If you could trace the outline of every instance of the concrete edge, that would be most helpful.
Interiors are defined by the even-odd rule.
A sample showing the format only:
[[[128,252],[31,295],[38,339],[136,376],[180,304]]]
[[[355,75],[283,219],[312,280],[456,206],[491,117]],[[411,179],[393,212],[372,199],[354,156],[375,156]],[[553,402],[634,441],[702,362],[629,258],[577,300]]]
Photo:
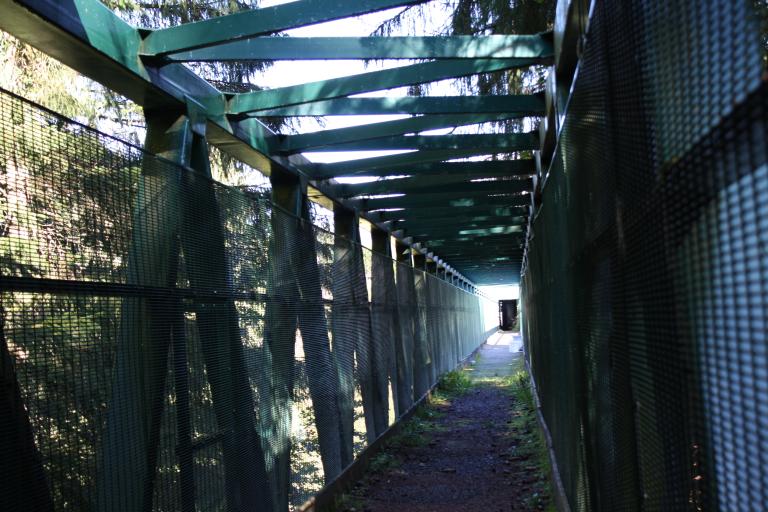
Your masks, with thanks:
[[[525,351],[523,357],[525,365],[530,377],[530,383],[536,408],[536,416],[540,427],[544,433],[551,470],[549,475],[550,479],[553,496],[552,496],[555,506],[559,512],[571,512],[571,508],[563,485],[553,445],[551,434],[543,415],[541,411],[541,405],[536,384]]]
[[[342,471],[336,478],[327,484],[315,495],[298,508],[296,512],[322,512],[328,510],[334,504],[334,499],[362,477],[366,470],[370,460],[379,453],[388,440],[401,431],[403,424],[412,417],[418,408],[429,399],[438,383],[439,378],[412,406],[373,442],[364,449],[347,468]],[[456,365],[453,370],[466,367],[482,347],[487,343],[488,335],[482,343]]]

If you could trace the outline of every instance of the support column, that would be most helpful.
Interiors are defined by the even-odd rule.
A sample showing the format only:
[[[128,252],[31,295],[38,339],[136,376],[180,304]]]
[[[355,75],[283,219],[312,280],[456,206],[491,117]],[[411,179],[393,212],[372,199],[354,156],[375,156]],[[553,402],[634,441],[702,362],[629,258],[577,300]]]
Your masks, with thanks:
[[[219,432],[221,440],[228,504],[231,510],[249,510],[273,507],[262,443],[256,424],[254,397],[251,387],[235,303],[226,295],[233,292],[229,261],[225,246],[224,226],[214,184],[211,180],[208,145],[203,136],[193,134],[190,166],[196,173],[182,173],[182,195],[181,200],[183,220],[180,230],[180,243],[191,288],[195,290],[222,294],[222,301],[195,301],[196,323]],[[183,318],[182,325],[177,331],[183,333]],[[187,458],[191,459],[191,454],[182,454]],[[184,478],[192,477],[181,472]]]
[[[415,337],[414,366],[414,396],[417,400],[428,390],[434,381],[432,363],[431,350],[427,327],[427,320],[428,286],[426,273],[424,271],[426,260],[425,256],[421,254],[415,254],[413,258],[414,268],[413,272],[414,276],[415,312]]]
[[[398,417],[405,413],[412,406],[414,399],[414,357],[415,339],[414,324],[415,294],[413,288],[413,271],[410,247],[396,240],[396,259],[397,263],[396,278],[397,300],[401,338],[401,345],[396,347],[396,352],[398,372],[398,407],[397,411]]]
[[[310,215],[310,202],[303,187],[298,243],[291,255],[295,258],[295,267],[300,303],[298,320],[307,362],[306,366],[310,395],[312,399],[324,472],[325,482],[328,483],[338,476],[344,468],[338,432],[340,421],[338,408],[334,407],[338,393],[338,388],[334,377],[335,371],[332,357],[317,257],[317,239]]]
[[[290,488],[290,436],[296,326],[300,328],[306,361],[306,370],[318,434],[318,441],[326,483],[336,477],[342,470],[341,446],[339,432],[340,418],[337,403],[338,385],[329,342],[317,260],[315,235],[310,220],[308,200],[303,186],[296,177],[276,168],[271,175],[273,204],[285,211],[276,208],[272,210],[272,237],[269,250],[269,264],[270,268],[264,337],[268,364],[269,382],[262,386],[268,393],[261,409],[264,428],[270,429],[268,457],[273,461],[276,509],[283,511],[288,507],[287,500]]]
[[[372,240],[372,292],[371,301],[373,344],[376,348],[374,366],[387,370],[377,374],[377,403],[381,404],[377,410],[381,413],[376,416],[377,432],[385,430],[389,424],[389,397],[388,380],[391,387],[395,413],[398,409],[398,379],[396,347],[402,344],[399,323],[393,264],[391,256],[391,238],[388,232],[374,227],[371,232]]]
[[[337,400],[340,418],[339,432],[341,448],[342,467],[346,467],[353,459],[355,368],[355,347],[358,335],[358,320],[355,287],[355,261],[356,257],[352,241],[359,236],[356,224],[357,218],[354,212],[337,205],[334,208],[334,261],[332,269],[332,282],[333,302],[332,311],[333,357],[336,368],[339,390]],[[367,367],[367,361],[363,361],[363,366]]]
[[[376,439],[374,382],[373,377],[374,355],[371,343],[370,313],[359,229],[359,217],[355,211],[336,204],[334,208],[334,263],[332,275],[333,285],[333,310],[332,319],[334,356],[339,374],[339,405],[341,417],[342,455],[345,466],[353,461],[353,439],[355,375],[359,378],[366,426],[366,433],[369,443]]]
[[[113,386],[99,460],[99,480],[97,484],[97,509],[104,511],[136,511],[151,510],[159,440],[159,433],[172,333],[171,328],[175,307],[169,300],[158,298],[125,297],[122,304]],[[146,112],[147,130],[145,146],[148,152],[161,156],[180,166],[165,165],[151,158],[144,158],[134,209],[132,239],[128,253],[126,283],[130,285],[167,288],[176,287],[179,250],[178,238],[181,167],[189,165],[191,142],[189,119],[178,113],[165,112],[159,113]]]

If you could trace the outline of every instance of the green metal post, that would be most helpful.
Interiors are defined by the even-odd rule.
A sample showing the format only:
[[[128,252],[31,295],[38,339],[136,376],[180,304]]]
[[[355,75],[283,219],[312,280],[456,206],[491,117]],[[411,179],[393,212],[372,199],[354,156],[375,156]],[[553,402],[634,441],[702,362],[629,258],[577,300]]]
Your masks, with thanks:
[[[307,363],[307,373],[309,388],[315,414],[318,437],[326,484],[330,482],[339,475],[344,468],[342,451],[338,429],[340,418],[338,407],[334,407],[339,391],[334,377],[335,371],[328,333],[328,323],[326,319],[317,255],[317,243],[315,230],[311,222],[309,200],[303,190],[301,205],[297,245],[292,249],[289,257],[293,260],[299,296],[301,302],[298,314],[299,327],[302,337]]]
[[[97,487],[97,505],[99,510],[133,512],[151,509],[159,439],[159,433],[171,337],[171,321],[175,308],[168,300],[126,297],[122,303],[119,343],[117,349],[112,397],[107,412],[106,424],[99,461],[100,466]],[[134,229],[127,260],[127,284],[141,286],[176,287],[179,250],[178,239],[180,180],[181,168],[167,165],[145,157],[138,190],[133,220]],[[147,112],[146,150],[178,164],[188,166],[191,146],[191,132],[188,119],[180,114]]]
[[[337,404],[338,386],[331,354],[318,268],[314,233],[309,220],[309,207],[305,189],[298,179],[279,169],[274,169],[271,176],[273,209],[271,222],[272,230],[269,257],[270,268],[264,338],[270,368],[268,392],[261,395],[267,398],[261,407],[263,427],[272,429],[265,443],[269,446],[268,455],[272,456],[276,506],[277,510],[287,510],[290,487],[290,435],[293,388],[293,368],[295,359],[296,327],[300,329],[307,363],[306,369],[317,429],[321,457],[326,481],[333,480],[342,470],[340,439],[338,432],[339,416]]]
[[[390,382],[395,411],[397,411],[397,392],[398,384],[397,361],[395,355],[395,347],[401,344],[401,337],[396,300],[396,292],[393,267],[391,256],[391,238],[388,232],[372,226],[371,234],[372,242],[372,261],[371,306],[373,333],[372,345],[376,347],[374,367],[381,371],[376,372],[376,414],[375,418],[377,435],[381,434],[389,425],[389,388]]]
[[[197,327],[219,432],[222,436],[222,449],[229,510],[249,510],[272,507],[273,501],[270,491],[261,439],[256,427],[255,406],[245,359],[237,312],[232,299],[213,302],[196,302],[194,306]],[[183,220],[180,231],[180,240],[190,284],[193,289],[220,292],[232,291],[231,281],[222,215],[210,171],[208,143],[201,135],[193,134],[190,167],[196,172],[182,174],[182,203]]]
[[[425,258],[424,267],[424,297],[426,321],[425,328],[426,338],[430,356],[429,373],[430,383],[435,383],[440,373],[440,355],[438,341],[435,304],[435,294],[436,290],[434,282],[434,271],[435,263],[431,259]]]
[[[414,396],[417,400],[428,390],[433,382],[432,377],[432,360],[427,329],[427,278],[424,270],[427,258],[422,254],[413,254],[414,291],[415,303],[413,310],[415,316],[414,325],[415,348],[414,353]]]
[[[401,336],[401,344],[395,347],[398,367],[398,417],[403,414],[412,406],[414,399],[413,383],[414,379],[414,349],[415,345],[414,320],[415,295],[413,288],[413,271],[410,247],[397,240],[395,245],[397,266],[396,277],[397,300],[399,321]]]
[[[374,356],[371,341],[370,314],[359,233],[359,218],[356,212],[337,204],[334,207],[334,261],[332,278],[333,300],[332,324],[334,345],[334,356],[339,376],[339,406],[341,417],[342,458],[345,466],[353,461],[353,439],[355,374],[359,377],[368,441],[372,442],[376,437],[374,384],[373,377]]]
[[[298,310],[298,292],[290,262],[286,265],[286,258],[290,258],[290,251],[294,250],[298,236],[298,222],[296,218],[285,214],[277,209],[281,208],[295,215],[299,213],[302,199],[300,187],[297,180],[280,172],[274,172],[271,177],[273,204],[279,208],[273,208],[271,218],[271,237],[269,241],[268,256],[269,272],[267,282],[267,299],[264,324],[264,353],[266,364],[260,390],[260,421],[263,431],[267,465],[270,470],[274,506],[277,511],[288,511],[288,494],[290,490],[290,455],[291,451],[290,432],[292,421],[292,401],[294,382],[295,338]]]
[[[332,270],[332,285],[333,299],[332,314],[333,356],[339,384],[337,401],[340,415],[339,435],[340,433],[342,467],[346,467],[352,461],[353,455],[354,394],[355,388],[354,376],[355,370],[355,359],[354,354],[358,333],[354,285],[355,250],[349,237],[354,236],[356,219],[355,213],[338,206],[334,206],[334,260]]]

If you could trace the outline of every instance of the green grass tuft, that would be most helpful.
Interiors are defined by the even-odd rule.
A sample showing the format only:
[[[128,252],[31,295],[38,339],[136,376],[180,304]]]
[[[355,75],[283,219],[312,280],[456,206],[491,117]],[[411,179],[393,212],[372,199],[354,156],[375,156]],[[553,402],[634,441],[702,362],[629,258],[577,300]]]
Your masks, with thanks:
[[[472,387],[472,382],[467,374],[460,370],[453,370],[442,376],[437,386],[438,391],[451,395],[459,395],[464,393]]]

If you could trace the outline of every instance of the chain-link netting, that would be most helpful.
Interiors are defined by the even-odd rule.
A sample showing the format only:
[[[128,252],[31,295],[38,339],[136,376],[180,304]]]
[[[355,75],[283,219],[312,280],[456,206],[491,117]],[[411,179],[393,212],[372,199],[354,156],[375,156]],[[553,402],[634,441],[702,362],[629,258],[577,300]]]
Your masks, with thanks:
[[[766,85],[762,80],[760,37],[750,1],[673,2],[599,0],[593,4],[593,13],[553,165],[546,180],[526,256],[522,291],[526,345],[567,496],[574,510],[764,510],[768,501],[768,196]]]
[[[302,503],[337,475],[423,393],[483,341],[488,327],[481,316],[487,300],[391,258],[386,243],[381,254],[311,224],[307,206],[301,219],[272,206],[268,190],[236,190],[62,118],[7,93],[0,93],[0,378],[0,510],[208,511],[286,510]]]

